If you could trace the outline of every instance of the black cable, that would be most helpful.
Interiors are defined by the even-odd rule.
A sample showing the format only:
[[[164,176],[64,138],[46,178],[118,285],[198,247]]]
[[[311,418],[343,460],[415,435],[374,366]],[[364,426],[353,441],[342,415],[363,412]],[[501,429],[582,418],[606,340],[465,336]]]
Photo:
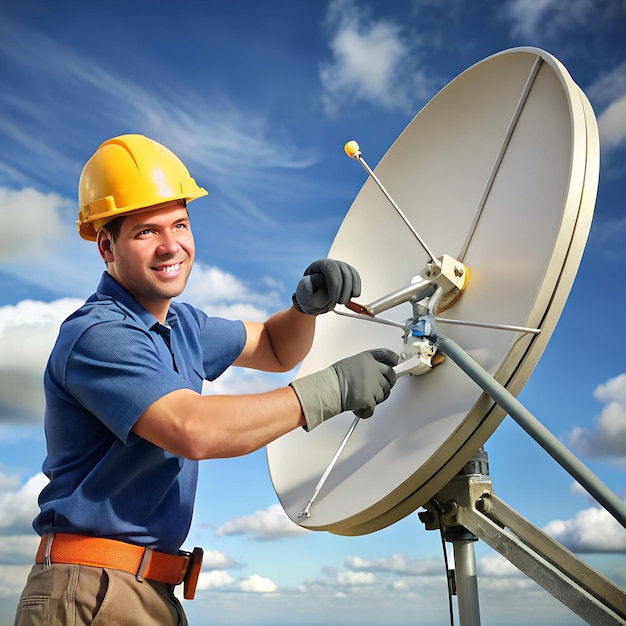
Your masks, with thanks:
[[[440,533],[446,576],[448,595],[449,614],[450,620],[450,626],[454,626],[454,617],[452,592],[450,576],[450,572],[447,552],[442,521],[442,508],[439,502],[435,498],[431,498],[430,503],[437,513],[438,519],[438,525]]]

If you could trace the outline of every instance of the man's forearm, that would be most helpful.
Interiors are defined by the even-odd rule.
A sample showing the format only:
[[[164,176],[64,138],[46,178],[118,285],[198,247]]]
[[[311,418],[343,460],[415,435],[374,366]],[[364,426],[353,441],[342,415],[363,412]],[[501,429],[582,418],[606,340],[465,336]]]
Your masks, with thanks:
[[[133,429],[137,435],[177,455],[192,459],[224,458],[247,454],[263,447],[280,436],[306,423],[298,399],[291,386],[259,394],[227,395],[200,395],[188,389],[175,390],[153,403],[138,420]]]
[[[291,307],[275,314],[265,322],[265,328],[277,359],[283,366],[286,371],[293,369],[308,353],[312,344],[315,332],[316,317],[298,312],[295,308]]]

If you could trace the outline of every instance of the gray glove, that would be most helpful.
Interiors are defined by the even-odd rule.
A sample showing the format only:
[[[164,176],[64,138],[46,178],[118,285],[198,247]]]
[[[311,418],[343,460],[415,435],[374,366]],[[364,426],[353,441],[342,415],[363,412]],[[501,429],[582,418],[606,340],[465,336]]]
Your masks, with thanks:
[[[367,418],[373,414],[375,406],[386,399],[396,381],[396,374],[392,367],[398,363],[398,355],[391,350],[379,349],[366,351],[342,360],[318,372],[300,378],[290,383],[296,394],[301,405],[306,421],[306,430],[309,431],[331,417],[345,411],[353,411],[358,417]]]
[[[321,259],[311,264],[305,271],[292,297],[293,305],[298,311],[311,315],[318,315],[332,310],[338,304],[344,304],[354,297],[358,297],[361,292],[361,279],[356,269],[346,263],[329,259]]]

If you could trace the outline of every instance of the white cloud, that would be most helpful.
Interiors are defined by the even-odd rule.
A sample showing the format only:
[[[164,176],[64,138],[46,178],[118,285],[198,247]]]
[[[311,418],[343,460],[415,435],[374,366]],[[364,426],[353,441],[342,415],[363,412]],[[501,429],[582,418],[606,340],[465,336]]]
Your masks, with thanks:
[[[253,575],[241,580],[237,584],[237,588],[244,591],[259,593],[270,593],[275,591],[277,587],[270,579],[257,575]]]
[[[202,309],[210,315],[224,317],[230,319],[243,319],[249,321],[264,321],[269,316],[269,311],[273,312],[278,308],[280,299],[275,283],[268,281],[261,283],[259,287],[269,286],[269,291],[256,291],[250,288],[239,278],[214,266],[208,266],[196,262],[185,290],[180,299]]]
[[[388,557],[380,557],[373,559],[364,559],[358,555],[346,558],[347,571],[339,571],[333,567],[322,567],[323,576],[305,581],[301,588],[308,593],[322,594],[328,589],[333,589],[337,598],[366,589],[368,593],[383,594],[390,592],[400,594],[406,599],[409,595],[431,598],[433,594],[444,593],[446,588],[444,561],[438,558],[414,558],[399,554],[395,554]]]
[[[291,521],[280,505],[274,504],[267,509],[258,511],[251,515],[236,517],[222,525],[216,531],[216,536],[247,535],[258,541],[265,541],[281,539],[287,537],[306,534],[307,530],[303,529]]]
[[[79,302],[71,299],[63,299],[49,303],[27,300],[17,304],[0,307],[0,422],[13,423],[37,422],[42,420],[44,404],[42,378],[46,363],[63,319],[75,309]]]
[[[418,576],[422,576],[437,575],[443,572],[442,559],[433,558],[423,558],[409,557],[399,552],[388,557],[380,557],[372,559],[363,559],[359,557],[350,556],[346,558],[346,567],[352,570],[363,570],[381,572],[388,572],[401,575]]]
[[[248,592],[255,593],[271,593],[277,590],[277,586],[268,578],[255,574],[236,580],[227,573],[221,570],[215,570],[210,572],[202,572],[199,577],[197,586],[197,590],[202,591],[212,590]]]
[[[223,589],[228,589],[233,585],[234,579],[227,573],[221,570],[214,570],[209,572],[201,572],[198,579],[197,590]]]
[[[604,509],[593,507],[579,512],[570,520],[555,520],[548,523],[543,530],[552,537],[571,551],[581,553],[598,553],[605,552],[609,553],[626,552],[626,530]]]
[[[536,32],[538,25],[544,17],[555,5],[559,3],[559,0],[512,0],[506,8],[508,15],[513,24],[512,29],[514,35],[531,36]]]
[[[518,569],[502,556],[496,554],[482,557],[478,563],[479,576],[496,577],[522,576],[522,575]]]
[[[613,68],[608,68],[609,71],[599,76],[595,81],[586,91],[592,100],[608,106],[611,102],[618,100],[626,94],[626,59]]]
[[[511,23],[512,35],[527,38],[540,35],[553,37],[572,31],[593,22],[596,29],[601,30],[603,24],[615,24],[626,19],[626,11],[623,3],[617,2],[598,3],[587,0],[514,0],[501,8],[507,20]],[[608,67],[607,72],[599,77],[595,83],[585,89],[597,110],[600,105],[606,105],[597,118],[602,150],[611,150],[626,143],[626,61],[613,68]]]
[[[573,482],[570,486],[568,492],[574,495],[583,496],[591,502],[593,502],[593,498],[584,487],[577,482]]]
[[[347,572],[339,572],[336,576],[336,582],[342,586],[367,586],[377,584],[377,577],[371,572],[355,572],[349,571]]]
[[[0,186],[0,214],[7,225],[17,219],[20,225],[19,236],[12,228],[6,227],[0,230],[0,259],[2,263],[2,273],[14,278],[17,285],[25,284],[38,287],[52,293],[63,295],[89,293],[102,268],[94,248],[78,237],[75,224],[76,216],[75,202],[54,193],[44,193],[29,187],[18,190]]]
[[[534,596],[538,590],[537,585],[532,579],[521,576],[494,576],[481,579],[479,584],[481,593],[501,598],[505,597],[514,596],[518,599],[519,605],[525,601],[527,605],[526,609],[532,616],[538,608],[538,603],[543,604],[548,597],[547,594],[535,598]],[[519,619],[521,619],[521,612],[513,610],[507,613],[514,614]],[[516,622],[519,623],[533,623],[528,621]],[[537,599],[537,604],[533,601]]]
[[[218,570],[229,569],[240,566],[232,557],[216,550],[205,550],[203,556],[202,570]]]
[[[65,298],[51,302],[25,300],[15,304],[0,307],[0,423],[11,424],[41,423],[44,411],[43,373],[62,321],[83,303],[82,299]],[[253,291],[235,276],[214,267],[208,267],[198,264],[192,273],[186,300],[204,309],[211,315],[218,315],[233,319],[264,320],[279,299],[272,285],[267,293]],[[282,386],[284,377],[240,369],[229,369],[217,382],[205,384],[205,393],[237,393],[258,392]]]
[[[335,589],[337,593],[343,593],[351,588],[370,587],[382,584],[382,579],[377,578],[375,574],[371,572],[357,571],[338,571],[328,566],[324,571],[325,577],[306,581],[302,589],[318,589],[331,588]]]
[[[619,465],[626,465],[626,374],[621,374],[598,386],[594,392],[594,396],[597,400],[606,404],[595,421],[595,428],[591,431],[582,427],[576,427],[570,432],[568,437],[570,445],[582,455],[591,458],[615,459]]]
[[[4,535],[0,535],[0,579],[1,573],[7,566],[33,564],[38,545],[40,540],[37,534],[31,529],[30,534]]]
[[[610,379],[605,383],[599,385],[594,391],[594,396],[598,401],[606,403],[616,401],[622,404],[626,404],[626,372]]]
[[[0,212],[7,224],[14,220],[20,223],[20,235],[16,236],[15,229],[7,227],[0,229],[0,259],[4,262],[20,263],[27,262],[31,264],[40,262],[50,255],[49,242],[62,237],[64,229],[61,213],[72,205],[68,200],[54,193],[45,194],[31,188],[16,190],[0,187]]]
[[[37,498],[43,487],[47,484],[48,480],[43,474],[39,473],[32,477],[22,486],[16,490],[10,490],[0,493],[0,510],[2,514],[0,518],[0,535],[6,535],[27,534],[32,528],[32,522],[38,511]]]
[[[19,476],[15,475],[7,475],[0,471],[0,493],[18,488],[21,482]]]
[[[202,392],[205,395],[228,394],[251,394],[260,393],[285,386],[294,378],[294,372],[289,372],[285,374],[260,372],[255,370],[243,368],[231,367],[215,381],[212,382],[204,381]]]
[[[0,598],[6,598],[12,601],[12,612],[10,616],[12,620],[14,613],[14,608],[21,593],[32,565],[12,565],[0,567]],[[33,557],[32,553],[30,558],[32,563]]]
[[[626,143],[626,92],[619,98],[612,102],[602,113],[598,118],[598,124],[601,146],[604,149],[613,149]]]
[[[352,106],[359,102],[366,102],[390,110],[411,110],[416,101],[426,99],[432,92],[425,70],[419,67],[414,50],[401,25],[386,19],[377,21],[370,19],[367,9],[352,0],[335,0],[329,4],[327,19],[331,32],[330,44],[332,60],[321,63],[320,75],[323,91],[322,99],[326,112],[333,114],[343,107]]]

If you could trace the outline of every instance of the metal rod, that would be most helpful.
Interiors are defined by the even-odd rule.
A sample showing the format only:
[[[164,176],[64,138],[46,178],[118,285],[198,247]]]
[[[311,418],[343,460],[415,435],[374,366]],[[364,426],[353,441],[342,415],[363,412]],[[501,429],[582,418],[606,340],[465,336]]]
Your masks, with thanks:
[[[404,330],[406,329],[406,323],[396,322],[396,321],[378,317],[372,317],[372,316],[355,313],[348,313],[334,308],[332,312],[340,316],[372,322],[384,325],[394,326],[400,328]]]
[[[476,327],[532,334],[541,334],[541,329],[529,327],[470,321],[436,317],[435,321],[439,323]],[[397,327],[405,330],[407,326],[407,322],[397,322],[393,320],[356,313],[348,313],[334,308],[333,312],[338,315],[375,323]]]
[[[305,507],[298,516],[297,518],[310,517],[310,510],[320,491],[338,460],[343,450],[347,444],[357,425],[360,419],[357,415],[339,446],[337,450],[317,484],[311,498]]]
[[[438,285],[430,280],[424,279],[420,277],[413,282],[370,303],[367,306],[373,316],[396,306],[412,300],[418,301],[431,296]]]
[[[354,431],[361,418],[357,416],[352,423],[334,455],[317,484],[311,497],[307,504],[298,515],[299,519],[304,517],[306,518],[310,517],[310,510],[320,491],[327,480]],[[398,377],[409,374],[411,370],[403,370],[400,363],[393,368]]]
[[[460,325],[474,327],[486,328],[500,330],[504,330],[532,334],[540,334],[541,329],[510,325],[496,324],[481,322],[477,322],[436,317],[436,322],[454,325]]]
[[[368,174],[374,181],[409,229],[422,247],[428,255],[431,261],[439,267],[441,267],[441,264],[415,229],[381,182],[363,158],[360,149],[351,157],[359,161]]]
[[[469,229],[464,243],[459,254],[456,258],[463,263],[466,253],[483,210],[504,156],[514,130],[530,92],[535,79],[543,60],[540,56],[537,56],[529,74],[506,131],[497,156],[485,185],[480,199],[475,210],[472,222]]]
[[[608,511],[612,514],[619,523],[626,528],[626,505],[565,446],[553,435],[504,387],[476,362],[457,344],[449,338],[439,335],[437,344],[440,351],[449,357],[501,407],[542,447]]]

